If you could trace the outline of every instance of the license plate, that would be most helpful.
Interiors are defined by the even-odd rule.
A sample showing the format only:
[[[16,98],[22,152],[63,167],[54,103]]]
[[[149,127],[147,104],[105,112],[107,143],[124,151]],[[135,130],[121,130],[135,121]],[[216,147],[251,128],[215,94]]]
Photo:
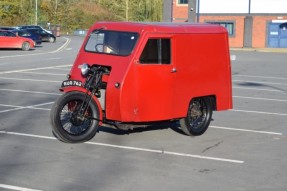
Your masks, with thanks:
[[[62,82],[62,86],[60,87],[64,87],[75,86],[82,87],[82,82],[77,80],[66,80]]]

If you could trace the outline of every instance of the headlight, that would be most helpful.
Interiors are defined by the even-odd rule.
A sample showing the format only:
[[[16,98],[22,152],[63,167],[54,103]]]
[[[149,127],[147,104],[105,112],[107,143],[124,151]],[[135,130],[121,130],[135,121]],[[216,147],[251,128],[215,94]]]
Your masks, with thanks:
[[[81,69],[81,73],[83,77],[87,77],[88,73],[89,73],[90,67],[88,64],[84,64],[80,65],[77,67]]]

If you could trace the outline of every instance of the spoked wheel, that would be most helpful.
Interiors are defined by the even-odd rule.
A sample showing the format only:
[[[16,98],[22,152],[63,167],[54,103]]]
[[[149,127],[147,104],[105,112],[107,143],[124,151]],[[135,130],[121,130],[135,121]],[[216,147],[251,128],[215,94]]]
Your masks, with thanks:
[[[210,123],[212,115],[212,103],[210,98],[208,97],[204,97],[202,98],[196,98],[191,101],[188,110],[186,118],[180,119],[180,124],[181,128],[185,134],[191,136],[191,135],[195,136],[202,135],[207,129]]]
[[[81,114],[80,109],[84,100],[85,94],[78,92],[71,92],[63,95],[55,102],[51,110],[50,117],[53,132],[55,135],[55,137],[64,142],[71,143],[78,143],[87,141],[94,137],[97,131],[98,127],[98,121],[93,119],[99,119],[99,108],[92,100],[85,113]]]

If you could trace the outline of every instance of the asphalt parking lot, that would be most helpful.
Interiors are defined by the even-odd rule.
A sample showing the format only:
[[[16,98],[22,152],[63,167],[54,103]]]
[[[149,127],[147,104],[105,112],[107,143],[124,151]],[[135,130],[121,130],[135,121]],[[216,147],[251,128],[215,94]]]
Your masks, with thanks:
[[[131,131],[123,131],[102,127],[97,134],[90,142],[82,144],[65,144],[55,139],[52,134],[49,122],[49,111],[56,98],[62,94],[57,90],[68,72],[84,38],[78,37],[62,37],[52,44],[46,43],[32,51],[0,50],[0,182],[0,190],[53,191],[100,191],[115,190],[119,191],[130,190],[144,191],[149,190],[167,191],[182,190],[208,191],[212,190],[225,191],[280,191],[287,190],[287,151],[286,147],[287,139],[287,53],[247,51],[230,51],[236,60],[232,61],[233,87],[233,101],[234,107],[231,111],[214,112],[212,124],[205,134],[199,137],[189,137],[182,134],[177,124],[157,126]]]

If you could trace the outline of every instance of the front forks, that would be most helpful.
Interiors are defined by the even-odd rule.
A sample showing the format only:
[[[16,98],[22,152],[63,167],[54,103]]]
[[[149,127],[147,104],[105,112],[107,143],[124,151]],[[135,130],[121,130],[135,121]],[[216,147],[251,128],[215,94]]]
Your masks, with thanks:
[[[99,90],[102,83],[102,77],[104,72],[103,68],[99,67],[97,67],[92,69],[91,68],[91,73],[87,79],[84,86],[86,90],[85,97],[80,107],[72,117],[77,121],[79,120],[84,121],[85,117],[87,119],[91,119],[99,121],[102,121],[99,119],[97,119],[92,116],[85,116],[87,113],[89,106],[90,105],[93,98],[93,96],[95,96]]]

